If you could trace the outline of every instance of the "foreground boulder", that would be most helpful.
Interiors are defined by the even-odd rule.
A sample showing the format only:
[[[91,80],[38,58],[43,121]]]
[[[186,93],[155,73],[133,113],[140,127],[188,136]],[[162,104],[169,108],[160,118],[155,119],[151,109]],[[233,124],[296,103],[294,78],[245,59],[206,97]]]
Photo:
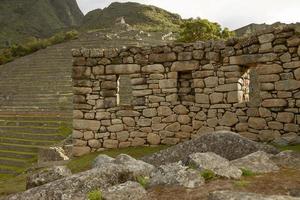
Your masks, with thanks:
[[[28,189],[42,185],[62,178],[67,177],[72,175],[71,171],[65,166],[53,166],[55,167],[47,168],[42,170],[37,173],[30,175],[27,178],[26,185],[26,189]]]
[[[268,153],[275,154],[280,152],[274,147],[255,142],[250,140],[235,133],[228,131],[220,131],[218,132],[210,133],[202,135],[197,138],[191,140],[171,147],[167,149],[163,150],[159,152],[142,158],[146,162],[158,166],[169,163],[177,162],[181,160],[186,163],[189,155],[194,153],[201,152],[213,152],[229,160],[232,160],[243,157],[254,152],[259,151],[264,151]]]
[[[229,164],[231,163],[226,159],[216,154],[211,152],[206,152],[208,153],[195,153],[190,155],[189,158],[189,166],[193,166],[194,167],[201,172],[206,171],[204,170],[209,170],[215,173],[216,175],[221,176],[227,178],[239,179],[242,175],[242,171],[238,168]]]
[[[171,185],[182,186],[188,188],[194,188],[203,185],[205,181],[199,172],[199,171],[194,170],[182,165],[182,164],[183,163],[180,162],[176,163],[172,163],[165,165],[163,165],[159,167],[151,174],[149,186],[166,185]]]
[[[290,168],[299,169],[300,169],[300,153],[294,151],[289,150],[281,152],[278,154],[274,155],[269,158],[280,167]]]
[[[215,191],[210,194],[208,200],[300,200],[300,198],[293,197],[287,196],[271,195],[273,196],[264,195],[253,193],[240,192],[228,191]]]
[[[72,175],[72,176],[57,180],[41,186],[36,187],[20,193],[9,196],[5,199],[10,200],[63,200],[78,199],[79,196],[86,196],[87,193],[95,189],[100,188],[104,190],[110,187],[127,181],[134,180],[133,173],[126,168],[119,165],[113,164],[108,164],[105,166],[100,168],[96,168],[77,174]]]
[[[231,161],[231,165],[235,166],[241,169],[246,169],[251,171],[255,173],[267,173],[280,170],[279,169],[279,168],[270,158],[269,154],[266,153],[261,151],[260,151],[253,153],[241,158]]]
[[[102,199],[105,200],[146,200],[148,199],[147,194],[147,192],[139,183],[135,182],[130,181],[114,186],[113,186],[102,192]]]
[[[102,168],[100,167],[105,167],[108,165],[114,164],[122,167],[127,169],[130,172],[136,177],[141,176],[149,176],[150,174],[155,168],[153,165],[146,163],[140,160],[135,159],[128,155],[124,154],[119,154],[115,159],[110,157],[106,155],[99,155],[94,161],[93,167]]]

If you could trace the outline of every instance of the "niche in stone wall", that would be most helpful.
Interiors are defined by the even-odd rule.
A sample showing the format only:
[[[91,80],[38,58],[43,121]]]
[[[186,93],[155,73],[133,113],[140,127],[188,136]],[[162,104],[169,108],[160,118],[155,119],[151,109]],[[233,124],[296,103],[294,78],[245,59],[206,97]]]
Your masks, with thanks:
[[[130,106],[132,102],[133,98],[132,92],[132,88],[131,79],[129,75],[119,75],[117,79],[117,105],[120,106]]]
[[[192,72],[190,71],[181,71],[179,72],[178,73],[178,85],[177,83],[178,91],[178,95],[179,101],[184,102],[182,101],[194,102],[195,100],[195,89],[193,83]]]
[[[238,95],[239,102],[247,102],[249,107],[259,107],[261,102],[259,76],[255,67],[248,67],[244,66],[243,68],[242,66],[242,75],[240,79],[239,78],[239,83],[241,86],[239,90]]]

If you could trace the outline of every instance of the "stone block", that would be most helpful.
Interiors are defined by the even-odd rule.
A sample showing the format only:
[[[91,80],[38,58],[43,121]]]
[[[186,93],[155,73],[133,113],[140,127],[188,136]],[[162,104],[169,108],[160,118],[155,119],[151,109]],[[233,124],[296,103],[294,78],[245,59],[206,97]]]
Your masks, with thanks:
[[[110,140],[104,140],[103,145],[104,148],[113,149],[118,148],[118,142],[119,144],[118,140],[114,140],[108,139]]]
[[[266,125],[266,120],[264,118],[254,117],[250,117],[248,121],[249,128],[250,127],[254,129],[259,130],[266,128],[267,124]]]
[[[300,61],[292,61],[294,62],[285,63],[283,64],[283,68],[290,69],[299,68],[300,66]]]
[[[143,67],[142,68],[142,72],[147,73],[163,73],[165,70],[164,66],[161,64],[156,64],[152,65],[147,65]]]
[[[188,114],[189,112],[189,110],[183,105],[178,105],[174,107],[173,110],[176,114]]]
[[[175,72],[178,71],[191,71],[196,70],[199,66],[199,61],[176,61],[178,62],[174,62],[171,67],[171,71]]]
[[[74,119],[73,122],[73,128],[77,130],[87,130],[96,131],[100,129],[100,125],[101,125],[100,121],[92,120],[86,120],[78,119]]]
[[[208,77],[204,79],[205,85],[207,88],[213,88],[217,86],[218,84],[218,77]]]
[[[157,116],[157,112],[156,108],[147,108],[149,109],[144,109],[143,112],[143,116],[148,117],[153,117]]]
[[[180,124],[189,124],[191,122],[191,118],[187,115],[178,115],[178,118],[177,119]]]
[[[158,63],[171,62],[176,60],[177,58],[176,54],[172,52],[173,53],[169,53],[155,54],[150,54],[149,57],[149,61],[151,62]]]
[[[147,142],[152,145],[156,145],[160,144],[160,141],[161,139],[159,135],[153,133],[149,133],[147,137]]]
[[[277,116],[276,121],[285,123],[289,123],[293,122],[294,118],[294,113],[288,112],[279,112]]]
[[[262,102],[262,106],[267,108],[276,107],[283,107],[287,106],[287,101],[284,99],[267,99]]]
[[[161,106],[157,108],[158,116],[169,116],[173,114],[172,109],[167,106]]]
[[[108,65],[104,68],[106,68],[106,74],[127,74],[140,73],[141,69],[141,66],[136,64],[121,64],[117,65]]]
[[[205,94],[197,94],[196,93],[195,98],[196,103],[203,104],[209,104],[209,96]]]
[[[224,114],[219,122],[220,125],[225,126],[231,127],[231,126],[235,125],[239,121],[236,114],[232,112],[226,111],[225,114]]]
[[[222,103],[223,101],[223,95],[224,97],[223,93],[212,93],[210,96],[210,100],[211,104],[213,104]]]
[[[272,42],[275,38],[274,34],[271,33],[269,34],[260,35],[258,38],[258,39],[261,44],[265,43]]]
[[[275,74],[283,72],[283,67],[281,65],[277,64],[268,64],[270,65],[264,64],[258,64],[256,70],[257,73],[261,75],[270,74]]]
[[[91,149],[90,147],[86,146],[74,146],[72,150],[72,155],[75,157],[79,157],[90,153]]]
[[[159,86],[161,89],[170,88],[176,88],[177,86],[177,79],[165,79],[163,80],[159,80]]]
[[[243,65],[255,63],[265,62],[269,62],[273,61],[277,58],[277,54],[273,53],[268,53],[266,54],[251,54],[247,55],[235,56],[230,57],[230,64],[237,65]]]
[[[275,89],[279,91],[284,90],[284,91],[289,90],[296,90],[300,88],[300,81],[294,80],[295,79],[291,79],[289,80],[285,80],[276,82],[275,85]]]
[[[107,130],[110,132],[115,132],[113,133],[119,132],[124,130],[124,125],[122,124],[114,124],[116,125],[112,125],[108,127],[107,126]]]

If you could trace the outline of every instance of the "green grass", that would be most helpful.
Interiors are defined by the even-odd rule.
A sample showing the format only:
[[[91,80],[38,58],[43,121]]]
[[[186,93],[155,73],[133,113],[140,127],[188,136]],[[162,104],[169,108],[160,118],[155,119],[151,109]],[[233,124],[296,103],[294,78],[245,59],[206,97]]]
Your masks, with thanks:
[[[235,181],[234,184],[235,187],[239,187],[239,188],[248,186],[250,183],[249,181],[243,180],[237,180],[239,181]]]
[[[136,180],[140,185],[146,189],[148,187],[149,183],[149,177],[139,176],[138,176]]]
[[[205,169],[202,173],[201,171],[201,175],[205,180],[206,181],[212,180],[216,178],[216,174],[211,170],[206,169],[206,171]]]
[[[300,152],[300,143],[299,145],[295,145],[283,146],[276,146],[279,150],[283,151],[288,150],[292,150],[298,152]]]
[[[12,178],[9,176],[3,177],[6,175],[1,175],[0,178],[0,197],[3,196],[18,192],[23,191],[26,189],[26,176],[27,175],[23,174],[16,177],[12,177]]]
[[[256,174],[250,170],[248,169],[243,168],[241,169],[242,173],[242,176],[251,177],[251,176],[255,176]]]
[[[102,200],[102,194],[100,190],[92,190],[94,191],[90,191],[88,194],[88,200]]]
[[[169,146],[159,146],[155,147],[132,147],[121,149],[116,149],[108,150],[101,152],[96,152],[71,160],[67,165],[73,173],[76,173],[84,171],[91,169],[93,160],[100,154],[104,154],[113,157],[119,156],[117,155],[122,154],[127,154],[135,158],[140,158],[146,155],[148,155],[159,151],[168,147]]]

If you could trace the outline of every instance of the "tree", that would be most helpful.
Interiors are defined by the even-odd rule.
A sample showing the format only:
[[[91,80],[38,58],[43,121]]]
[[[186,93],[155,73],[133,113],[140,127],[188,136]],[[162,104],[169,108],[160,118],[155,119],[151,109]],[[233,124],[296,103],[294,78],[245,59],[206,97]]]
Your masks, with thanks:
[[[201,40],[203,41],[207,40],[216,39],[226,39],[233,36],[235,34],[232,32],[227,28],[222,29],[221,25],[217,23],[211,22],[206,19],[202,19],[198,18],[195,19],[191,18],[192,19],[185,20],[181,26],[180,25],[179,41],[184,42],[193,42]]]

